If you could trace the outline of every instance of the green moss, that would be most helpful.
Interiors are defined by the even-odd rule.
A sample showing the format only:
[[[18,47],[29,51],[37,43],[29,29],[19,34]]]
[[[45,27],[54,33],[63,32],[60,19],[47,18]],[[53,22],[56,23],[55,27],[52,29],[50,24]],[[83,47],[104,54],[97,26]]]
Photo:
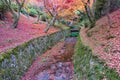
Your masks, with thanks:
[[[1,54],[0,57],[0,62],[2,62],[4,58]]]
[[[16,55],[18,51],[18,47],[17,47],[13,49],[9,49],[6,53],[1,53],[0,58],[0,62],[1,62],[5,59],[9,59],[11,56],[11,54],[15,54]]]
[[[75,44],[77,44],[75,48],[74,62],[75,74],[77,75],[78,79],[79,80],[83,80],[81,79],[86,78],[88,80],[102,80],[106,78],[108,80],[119,80],[120,78],[120,77],[116,71],[114,70],[116,69],[110,69],[106,66],[104,64],[105,61],[104,60],[100,60],[99,58],[100,57],[94,54],[93,55],[91,49],[89,49],[89,47],[84,45],[81,40],[79,36],[77,43]]]
[[[6,69],[1,69],[1,70],[0,74],[3,75],[4,75],[6,71],[4,70]]]
[[[17,47],[13,49],[12,53],[16,55],[17,55],[18,49],[18,47]]]
[[[1,57],[0,59],[1,63],[5,58],[9,59],[11,54],[13,53],[12,50],[14,49],[9,49],[6,53],[2,53],[0,56]]]
[[[27,47],[29,42],[25,42],[18,47],[21,49],[23,49]]]
[[[6,59],[10,58],[10,54],[4,53],[6,54],[2,54],[2,56],[5,58],[3,59],[8,58]]]
[[[14,49],[10,49],[7,51],[7,54],[10,54],[8,55],[12,54],[12,50]]]

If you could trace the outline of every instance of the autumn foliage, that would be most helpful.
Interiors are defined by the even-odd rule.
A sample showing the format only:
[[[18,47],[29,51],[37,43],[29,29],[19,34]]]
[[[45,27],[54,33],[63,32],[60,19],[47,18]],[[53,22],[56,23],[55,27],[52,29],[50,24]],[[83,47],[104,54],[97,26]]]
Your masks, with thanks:
[[[48,5],[46,6],[52,7],[54,4],[56,6],[59,13],[59,16],[63,16],[64,17],[69,15],[73,15],[76,10],[84,10],[84,4],[80,1],[82,0],[47,0]],[[44,0],[36,0],[32,1],[34,0],[29,0],[29,3],[38,5],[39,7],[40,5]],[[92,5],[93,0],[89,1],[92,3],[89,5],[93,6]],[[53,1],[53,3],[50,2]],[[86,1],[88,0],[83,0]]]

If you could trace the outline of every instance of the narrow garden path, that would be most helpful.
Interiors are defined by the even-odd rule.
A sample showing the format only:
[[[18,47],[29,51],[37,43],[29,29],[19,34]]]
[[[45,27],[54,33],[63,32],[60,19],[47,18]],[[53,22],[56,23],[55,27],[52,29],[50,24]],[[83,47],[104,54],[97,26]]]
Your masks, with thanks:
[[[35,59],[34,63],[32,65],[29,69],[28,71],[22,79],[23,80],[76,80],[74,73],[74,69],[72,61],[72,57],[74,53],[74,47],[76,42],[76,38],[70,37],[72,38],[67,38],[66,40],[62,40],[52,48],[46,52],[42,55]]]

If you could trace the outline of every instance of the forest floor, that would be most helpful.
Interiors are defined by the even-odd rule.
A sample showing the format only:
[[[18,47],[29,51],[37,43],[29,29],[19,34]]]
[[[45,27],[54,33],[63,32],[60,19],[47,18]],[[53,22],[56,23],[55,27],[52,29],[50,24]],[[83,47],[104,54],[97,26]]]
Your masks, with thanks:
[[[81,36],[85,44],[89,45],[92,49],[94,54],[100,55],[99,56],[99,58],[105,61],[105,63],[110,69],[115,68],[119,74],[120,76],[120,9],[118,10],[117,10],[111,13],[110,15],[112,24],[112,28],[111,29],[108,25],[107,17],[105,16],[97,21],[95,27],[91,29],[86,28],[82,28],[81,31]]]
[[[64,41],[65,40],[62,40],[57,44],[49,50],[37,58],[35,60],[31,67],[30,67],[28,71],[22,79],[23,80],[76,80],[76,78],[74,74],[74,69],[72,61],[72,57],[74,53],[74,47],[76,42],[76,38],[70,37],[72,38],[68,38]]]
[[[7,51],[7,49],[12,48],[13,48],[18,45],[24,42],[30,41],[29,40],[39,36],[42,36],[50,34],[55,32],[59,30],[58,28],[52,27],[50,29],[47,33],[44,33],[44,30],[46,27],[45,23],[40,22],[40,24],[35,24],[36,20],[35,19],[30,17],[29,18],[25,17],[27,16],[21,15],[17,28],[13,29],[12,30],[11,26],[13,22],[13,18],[10,16],[13,16],[9,13],[7,13],[7,15],[5,19],[6,20],[0,20],[0,53],[3,52]]]

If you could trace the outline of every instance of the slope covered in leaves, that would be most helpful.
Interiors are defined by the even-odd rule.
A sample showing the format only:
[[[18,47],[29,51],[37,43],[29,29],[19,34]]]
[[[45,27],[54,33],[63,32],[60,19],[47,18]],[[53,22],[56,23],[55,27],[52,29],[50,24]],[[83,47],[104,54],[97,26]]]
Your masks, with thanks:
[[[119,74],[120,76],[120,17],[119,12],[120,14],[120,9],[118,10],[117,10],[111,13],[110,15],[112,24],[112,28],[109,28],[108,23],[107,17],[105,16],[97,21],[95,27],[87,31],[87,34],[86,31],[88,29],[82,28],[81,33],[82,37],[83,37],[85,42],[91,46],[92,49],[93,47],[93,51],[94,53],[99,55],[101,59],[105,60],[107,66],[109,66],[109,68],[115,68]]]
[[[13,20],[10,13],[7,14],[7,19],[6,17],[5,21],[0,20],[0,53],[7,50],[8,49],[16,46],[22,43],[30,40],[31,39],[35,37],[42,36],[52,33],[53,33],[59,30],[58,28],[52,27],[50,29],[48,32],[49,33],[44,33],[44,29],[46,28],[46,24],[42,23],[44,24],[34,24],[34,23],[36,20],[32,18],[27,19],[29,18],[27,18],[23,15],[21,15],[19,22],[19,23],[16,29],[12,29],[10,25],[12,25],[13,21]]]

